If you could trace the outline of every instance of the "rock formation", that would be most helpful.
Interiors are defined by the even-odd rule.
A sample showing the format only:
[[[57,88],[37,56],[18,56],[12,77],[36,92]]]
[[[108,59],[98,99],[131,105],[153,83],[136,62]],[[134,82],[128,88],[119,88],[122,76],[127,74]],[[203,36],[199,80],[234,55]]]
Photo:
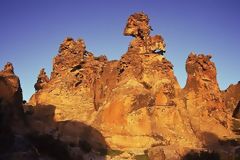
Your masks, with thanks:
[[[4,67],[4,68],[0,73],[0,115],[1,119],[0,120],[1,125],[1,129],[7,128],[12,129],[14,130],[19,124],[22,119],[23,115],[22,100],[22,90],[20,84],[19,78],[14,74],[14,69],[12,64],[8,62]]]
[[[239,101],[236,107],[233,112],[233,117],[239,119],[240,119],[240,101]]]
[[[43,88],[49,81],[48,75],[47,77],[44,67],[43,69],[41,69],[39,74],[38,77],[36,84],[34,86],[35,90],[37,91]]]
[[[234,85],[232,83],[226,90],[222,91],[222,94],[223,96],[226,109],[227,110],[229,114],[233,113],[233,112],[237,105],[240,99],[239,100],[240,94],[240,82],[238,82],[238,83]]]
[[[5,73],[14,74],[14,69],[12,63],[8,62],[7,63],[4,67],[3,73],[4,72]]]
[[[150,25],[149,24],[149,19],[147,15],[142,12],[138,13],[136,13],[132,15],[128,18],[128,21],[126,26],[124,30],[124,35],[127,36],[132,36],[136,38],[134,39],[133,39],[129,46],[129,53],[131,50],[135,54],[155,53],[164,54],[162,53],[166,51],[165,48],[165,43],[163,39],[160,35],[150,36],[150,32],[152,29]]]
[[[83,158],[97,156],[103,159],[106,152],[107,145],[100,132],[93,128],[82,123],[71,121],[58,123],[54,121],[53,117],[55,108],[52,106],[45,106],[43,107],[39,106],[33,109],[34,112],[24,112],[24,110],[28,109],[29,105],[23,105],[22,94],[19,78],[13,73],[13,66],[11,63],[7,63],[2,71],[0,71],[0,139],[1,143],[0,148],[0,159],[23,160],[31,160],[35,159],[48,160],[74,160],[72,159],[82,160]],[[38,90],[42,90],[49,80],[46,75],[43,68],[38,78],[37,87],[42,86]],[[78,144],[69,144],[63,139],[67,136],[72,136],[74,139],[77,133],[78,135]],[[46,131],[56,130],[57,127],[59,134],[65,135],[62,137],[57,134],[52,135]],[[46,84],[42,84],[46,82]]]
[[[164,40],[161,35],[150,36],[151,29],[148,16],[142,12],[133,14],[129,17],[124,31],[124,35],[133,37],[125,54],[118,60],[109,61],[105,56],[95,57],[93,53],[87,51],[85,43],[82,39],[76,40],[67,37],[59,47],[59,52],[53,60],[53,70],[49,79],[42,68],[35,85],[36,92],[31,98],[28,105],[32,110],[32,114],[27,116],[30,127],[41,135],[50,135],[55,139],[54,144],[62,143],[70,145],[72,155],[86,159],[85,155],[93,155],[99,157],[103,154],[108,154],[107,159],[139,159],[136,157],[143,157],[153,159],[173,160],[182,159],[193,155],[197,157],[207,154],[212,157],[216,156],[215,152],[224,158],[229,159],[236,149],[236,145],[232,147],[229,141],[239,144],[235,141],[236,135],[232,130],[232,114],[239,110],[238,103],[240,99],[239,83],[231,86],[225,91],[220,91],[216,77],[217,73],[215,65],[211,60],[211,55],[190,53],[186,62],[187,80],[186,85],[182,90],[173,72],[173,66],[163,54],[166,50]],[[13,68],[9,63],[4,72],[9,75],[13,75]]]
[[[101,76],[103,72],[103,68],[106,64],[107,60],[105,56],[94,57],[93,54],[87,51],[83,40],[80,39],[76,41],[71,38],[67,38],[60,46],[59,50],[59,54],[54,58],[53,63],[53,70],[51,74],[50,80],[45,81],[36,83],[35,88],[38,89],[38,93],[31,98],[30,105],[46,104],[50,104],[54,106],[57,106],[55,116],[56,119],[67,120],[71,119],[80,120],[86,122],[91,121],[91,115],[97,110],[99,94],[104,94],[100,91],[97,90],[102,88],[97,82]],[[42,75],[46,78],[45,74],[40,74],[38,80],[42,81]],[[73,108],[68,106],[75,106]]]
[[[24,134],[28,130],[25,126],[25,118],[23,110],[22,101],[22,90],[20,84],[19,78],[14,74],[14,69],[12,64],[8,62],[0,73],[0,144],[0,159],[17,159],[22,160],[28,156],[34,158],[30,154],[32,153],[27,141],[20,135]]]
[[[217,82],[216,75],[217,75],[216,70],[215,64],[210,60],[212,56],[210,55],[206,55],[206,56],[202,54],[198,55],[192,53],[187,57],[186,67],[187,75],[188,73],[187,81],[186,85],[184,89],[186,92],[194,94],[198,97],[205,100],[206,102],[205,106],[208,106],[208,110],[218,109],[222,109],[224,105],[223,103],[223,99]],[[205,102],[200,102],[203,103]]]

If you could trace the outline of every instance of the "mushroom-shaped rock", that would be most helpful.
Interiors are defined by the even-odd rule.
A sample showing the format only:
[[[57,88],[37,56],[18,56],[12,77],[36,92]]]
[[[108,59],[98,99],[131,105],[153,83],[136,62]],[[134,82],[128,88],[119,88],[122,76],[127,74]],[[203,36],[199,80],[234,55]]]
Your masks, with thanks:
[[[135,13],[131,15],[128,19],[126,26],[124,30],[124,35],[127,36],[139,37],[143,39],[143,38],[147,38],[150,34],[151,26],[149,26],[149,19],[147,15],[143,12],[138,12],[140,13]]]
[[[149,24],[149,20],[148,16],[144,13],[142,12],[138,12],[140,13],[135,13],[129,17],[125,28],[124,31],[124,35],[127,36],[131,36],[135,37],[131,42],[129,46],[129,52],[136,53],[144,54],[147,53],[155,53],[162,54],[166,51],[165,46],[166,48],[166,45],[163,38],[160,35],[150,36],[150,32],[152,29],[150,25]]]

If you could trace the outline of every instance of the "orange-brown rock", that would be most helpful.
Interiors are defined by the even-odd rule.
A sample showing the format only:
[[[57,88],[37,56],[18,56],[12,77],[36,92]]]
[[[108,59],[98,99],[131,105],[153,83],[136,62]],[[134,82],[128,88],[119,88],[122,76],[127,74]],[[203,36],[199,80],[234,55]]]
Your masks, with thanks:
[[[134,54],[156,53],[162,54],[166,51],[165,46],[166,48],[166,45],[163,38],[160,35],[150,36],[150,32],[152,29],[150,25],[149,24],[149,20],[148,16],[144,13],[142,12],[138,12],[140,13],[135,13],[129,17],[125,28],[124,31],[124,35],[127,36],[131,36],[135,37],[131,42],[128,49],[129,49],[129,53],[132,52],[134,52]]]
[[[23,106],[22,93],[19,78],[13,73],[13,67],[11,63],[7,63],[2,71],[0,71],[0,144],[0,159],[23,160],[31,160],[35,159],[52,160],[56,159],[61,160],[81,160],[90,157],[98,157],[103,159],[107,151],[107,145],[100,132],[90,126],[86,125],[86,124],[74,121],[67,121],[58,123],[54,121],[54,115],[55,107],[50,105],[42,107],[39,104],[38,107],[32,108],[33,112],[24,114]],[[47,81],[49,81],[43,69],[42,69],[38,78],[38,82],[41,85],[46,82],[44,86],[48,84]],[[42,87],[37,93],[46,88]],[[31,106],[25,105],[26,108]],[[72,146],[69,146],[70,142]]]
[[[233,112],[233,117],[239,119],[240,119],[240,101],[239,101],[236,107]]]
[[[151,26],[149,26],[149,20],[148,16],[144,13],[142,12],[138,12],[140,13],[134,13],[133,15],[129,16],[127,24],[124,30],[124,35],[128,36],[139,37],[143,39],[149,36],[150,34]]]
[[[127,52],[122,56],[120,60],[108,61],[105,56],[96,57],[91,53],[86,50],[85,43],[81,39],[76,41],[69,37],[61,44],[58,55],[53,59],[53,69],[50,80],[41,80],[46,78],[46,74],[43,71],[39,76],[39,82],[35,83],[40,86],[38,90],[30,99],[29,104],[35,107],[34,111],[46,106],[54,106],[54,118],[60,125],[64,121],[74,121],[83,123],[91,126],[101,132],[110,148],[118,150],[122,150],[137,153],[142,153],[147,149],[152,148],[149,153],[150,156],[158,155],[170,159],[179,159],[183,156],[191,149],[208,149],[213,146],[217,146],[216,150],[224,151],[225,148],[220,147],[219,141],[223,140],[227,137],[233,139],[235,135],[231,129],[231,117],[234,109],[239,98],[239,85],[230,88],[225,92],[220,91],[216,77],[216,68],[209,55],[197,54],[191,53],[186,62],[186,70],[188,75],[186,86],[181,90],[173,71],[173,66],[162,53],[165,52],[165,43],[163,39],[160,35],[150,36],[151,29],[148,16],[143,13],[135,13],[129,17],[127,24],[124,31],[124,35],[129,35],[134,37],[130,44]],[[63,139],[77,139],[78,135],[73,133],[70,137],[65,131],[60,134]],[[43,124],[44,120],[41,120],[40,127],[45,132],[57,135],[55,129],[46,129]],[[37,122],[42,116],[35,115],[30,119],[33,123]],[[234,101],[230,102],[230,97],[234,97]],[[50,115],[46,115],[42,117],[47,117]],[[232,109],[228,109],[230,105]]]
[[[238,103],[240,100],[240,82],[238,82],[238,83],[234,85],[232,83],[226,90],[222,91],[222,95],[224,99],[225,105],[225,109],[229,114],[233,113],[234,110],[238,104]]]
[[[32,97],[29,104],[34,105],[52,105],[57,107],[55,115],[55,119],[62,120],[75,119],[82,120],[85,122],[91,121],[91,114],[95,113],[98,107],[98,99],[101,99],[102,94],[101,90],[99,91],[97,90],[101,88],[100,83],[97,83],[98,79],[100,78],[107,60],[105,56],[95,57],[90,52],[86,51],[86,47],[84,41],[80,39],[76,41],[71,38],[67,38],[60,46],[59,50],[59,54],[54,58],[53,63],[53,70],[49,81],[44,73],[40,73],[39,78],[41,82],[37,82],[35,86],[40,86],[41,89],[34,95]],[[68,107],[73,106],[75,107]]]
[[[14,74],[14,68],[12,64],[13,63],[7,62],[8,63],[4,66],[4,70],[3,70],[5,73]]]
[[[17,129],[19,124],[20,125],[23,121],[23,117],[22,96],[22,90],[20,84],[19,78],[14,74],[14,69],[12,64],[8,62],[5,66],[4,70],[0,71],[0,117],[1,130],[4,130],[4,128],[9,128],[13,130]]]
[[[204,105],[209,106],[208,108],[209,110],[214,109],[222,109],[224,104],[220,89],[219,88],[216,77],[217,74],[215,64],[210,60],[212,56],[210,55],[206,55],[206,56],[202,54],[197,55],[193,53],[191,53],[188,57],[186,63],[186,69],[188,76],[186,85],[184,89],[187,93],[194,93],[196,96],[201,98],[205,100],[206,104]],[[200,102],[204,104],[204,101]]]
[[[48,75],[47,77],[45,70],[43,69],[45,68],[41,69],[39,74],[38,77],[36,84],[34,86],[35,90],[37,91],[43,88],[49,81]]]
[[[51,75],[51,78],[63,76],[63,77],[65,76],[61,74],[65,72],[63,71],[66,71],[70,69],[74,70],[79,67],[80,67],[79,65],[83,60],[85,53],[86,55],[85,45],[84,41],[81,39],[75,41],[71,38],[69,37],[64,40],[64,41],[60,46],[59,50],[59,54],[54,58],[53,63],[53,71]]]
[[[25,118],[23,110],[22,101],[22,90],[20,84],[19,78],[14,74],[14,69],[12,64],[8,62],[0,73],[0,159],[10,159],[17,160],[17,159],[21,160],[26,159],[24,160],[29,160],[34,157],[34,152],[30,145],[29,141],[25,139],[22,135],[29,129],[25,125]]]

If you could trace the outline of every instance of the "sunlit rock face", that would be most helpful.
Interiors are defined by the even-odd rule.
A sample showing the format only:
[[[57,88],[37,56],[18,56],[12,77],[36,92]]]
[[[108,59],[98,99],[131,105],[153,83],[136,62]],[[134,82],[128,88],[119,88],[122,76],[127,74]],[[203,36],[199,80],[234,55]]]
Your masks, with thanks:
[[[129,53],[134,52],[134,54],[157,53],[161,54],[166,51],[165,47],[166,47],[164,40],[160,35],[150,36],[150,33],[152,29],[150,25],[149,24],[149,20],[148,16],[144,13],[142,12],[138,12],[140,13],[135,13],[129,17],[125,28],[124,31],[124,35],[127,36],[133,36],[134,38],[131,42],[128,49],[129,51]]]
[[[30,101],[30,105],[46,104],[50,104],[56,106],[56,112],[55,117],[56,119],[65,120],[71,119],[82,120],[86,122],[90,121],[91,114],[95,113],[97,109],[97,105],[94,100],[99,98],[95,91],[97,87],[97,80],[100,78],[103,71],[103,68],[106,64],[107,60],[105,56],[96,57],[90,52],[86,51],[86,47],[84,41],[81,39],[75,41],[71,38],[66,38],[60,46],[58,55],[53,59],[53,70],[49,81],[45,74],[40,72],[38,79],[38,81],[35,86],[39,86],[38,91],[35,95],[33,95]],[[68,107],[73,106],[75,107]]]
[[[217,73],[216,68],[209,55],[191,53],[187,59],[186,64],[186,69],[188,76],[186,85],[182,90],[174,74],[173,66],[163,54],[167,50],[163,37],[159,35],[150,36],[151,29],[148,17],[144,12],[134,14],[129,17],[124,31],[124,35],[134,37],[130,43],[127,52],[118,60],[109,61],[105,56],[94,57],[94,54],[87,51],[85,43],[82,39],[76,40],[69,38],[65,39],[59,48],[59,52],[53,60],[53,70],[49,80],[42,69],[39,75],[35,86],[36,92],[31,98],[29,102],[36,110],[44,106],[54,106],[53,116],[55,121],[60,123],[65,121],[64,126],[70,125],[71,136],[59,129],[53,130],[45,128],[35,127],[41,131],[54,135],[60,132],[64,140],[75,141],[79,136],[73,131],[74,126],[68,121],[74,121],[89,125],[99,131],[105,139],[107,144],[111,149],[127,151],[137,153],[143,153],[144,150],[149,150],[149,156],[158,155],[167,159],[180,159],[191,149],[207,148],[210,139],[211,143],[211,147],[219,145],[218,139],[233,138],[234,134],[231,129],[231,117],[237,102],[240,98],[238,87],[231,87],[225,92],[220,91],[218,85],[216,77]],[[50,115],[43,115],[30,118],[34,125],[37,118],[43,119]],[[231,104],[230,99],[234,94],[234,99]],[[218,147],[219,152],[224,149]],[[37,125],[44,126],[43,122]]]
[[[149,20],[148,16],[144,13],[142,12],[138,12],[140,13],[135,13],[130,16],[129,17],[126,26],[124,30],[124,35],[126,36],[130,36],[144,38],[148,37],[150,35],[151,27],[149,24]]]
[[[188,74],[186,86],[185,86],[184,90],[187,94],[193,92],[198,97],[203,98],[201,99],[205,100],[200,103],[206,103],[205,105],[209,106],[208,109],[210,110],[219,109],[223,109],[224,105],[222,96],[216,79],[217,73],[216,68],[214,63],[210,60],[212,56],[210,55],[205,55],[201,54],[197,55],[193,53],[191,53],[188,57],[186,63],[186,70]]]

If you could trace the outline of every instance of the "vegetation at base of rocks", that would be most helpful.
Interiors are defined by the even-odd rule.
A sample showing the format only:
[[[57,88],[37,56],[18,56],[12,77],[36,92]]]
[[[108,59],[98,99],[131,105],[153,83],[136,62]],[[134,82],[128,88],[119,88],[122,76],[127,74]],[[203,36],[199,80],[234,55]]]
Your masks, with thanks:
[[[119,150],[115,150],[111,149],[107,151],[107,155],[111,156],[112,157],[118,156],[119,155],[123,153],[124,151]]]
[[[148,156],[145,154],[141,155],[136,155],[133,157],[137,160],[150,160]]]

